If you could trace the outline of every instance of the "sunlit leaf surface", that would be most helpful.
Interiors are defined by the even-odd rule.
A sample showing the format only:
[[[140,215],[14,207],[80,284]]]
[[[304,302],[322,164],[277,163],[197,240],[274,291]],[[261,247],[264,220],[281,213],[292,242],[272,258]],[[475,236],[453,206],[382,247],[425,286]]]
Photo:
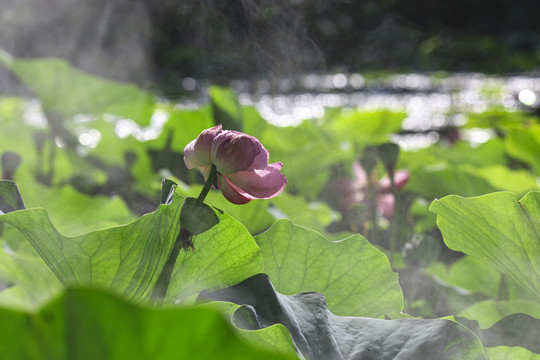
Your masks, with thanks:
[[[146,215],[127,225],[110,228],[73,237],[65,237],[52,225],[46,211],[42,209],[29,209],[1,215],[0,220],[17,228],[23,233],[53,271],[61,282],[66,285],[85,285],[111,289],[137,301],[147,299],[179,232],[179,216],[182,200],[177,194],[174,201],[169,205],[160,205],[156,211]],[[211,229],[195,238],[196,252],[185,252],[179,257],[170,286],[169,295],[173,301],[180,296],[187,296],[206,288],[231,285],[261,270],[261,260],[258,248],[253,239],[244,227],[227,215],[217,212],[220,223]]]
[[[512,277],[540,300],[540,192],[530,192],[518,201],[517,195],[507,192],[501,192],[473,198],[464,198],[457,196],[449,196],[432,203],[431,210],[438,214],[437,223],[443,235],[446,244],[452,249],[460,251],[477,258],[494,266],[503,273]]]
[[[339,241],[333,242],[316,232],[296,225],[286,220],[279,220],[269,230],[255,237],[261,249],[264,261],[264,272],[269,275],[277,291],[289,295],[307,291],[316,291],[322,293],[327,299],[329,309],[339,315],[372,316],[380,316],[386,313],[399,313],[403,306],[402,292],[397,280],[397,274],[391,270],[387,257],[373,246],[362,236],[358,235]]]

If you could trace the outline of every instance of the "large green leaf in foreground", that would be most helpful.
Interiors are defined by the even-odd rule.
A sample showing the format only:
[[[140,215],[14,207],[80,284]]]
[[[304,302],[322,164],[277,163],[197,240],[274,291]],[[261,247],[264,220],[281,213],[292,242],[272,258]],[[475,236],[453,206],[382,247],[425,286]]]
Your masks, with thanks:
[[[12,71],[26,86],[32,90],[41,101],[46,110],[58,112],[68,116],[79,114],[111,114],[130,119],[147,126],[154,111],[155,101],[153,96],[131,84],[126,84],[102,79],[82,72],[71,66],[65,60],[52,58],[25,60],[15,59],[0,49],[0,63]]]
[[[127,225],[110,228],[73,237],[65,237],[52,225],[46,211],[40,208],[17,211],[0,216],[0,221],[14,226],[23,233],[64,285],[81,285],[111,289],[135,300],[147,299],[179,232],[179,222],[182,199],[175,193],[174,199],[170,205],[161,204],[156,211],[146,215]],[[253,239],[244,227],[226,214],[217,213],[220,223],[208,231],[195,238],[195,253],[183,252],[177,261],[168,294],[172,299],[193,294],[203,289],[231,285],[260,271],[262,265],[259,250]]]
[[[437,223],[443,235],[445,243],[452,249],[463,252],[477,258],[494,266],[503,273],[513,278],[540,300],[540,192],[530,192],[519,201],[515,193],[501,192],[478,197],[466,198],[452,195],[433,202],[430,209],[438,215]]]
[[[35,360],[48,359],[60,360],[64,359],[93,360],[97,359],[164,360],[229,359],[233,360],[252,359],[270,360],[293,359],[288,357],[257,348],[241,339],[221,314],[215,310],[207,308],[190,308],[154,309],[137,306],[115,297],[95,290],[79,289],[66,289],[63,295],[36,313],[28,313],[4,309],[0,309],[0,352],[0,358],[14,360],[31,359]]]
[[[285,294],[295,294],[307,291],[317,291],[326,296],[329,309],[339,315],[372,316],[399,313],[403,307],[403,297],[396,273],[391,270],[388,258],[360,235],[355,235],[344,240],[333,242],[316,232],[296,225],[287,220],[279,220],[269,230],[255,237],[263,256],[265,273],[269,275],[277,290]]]

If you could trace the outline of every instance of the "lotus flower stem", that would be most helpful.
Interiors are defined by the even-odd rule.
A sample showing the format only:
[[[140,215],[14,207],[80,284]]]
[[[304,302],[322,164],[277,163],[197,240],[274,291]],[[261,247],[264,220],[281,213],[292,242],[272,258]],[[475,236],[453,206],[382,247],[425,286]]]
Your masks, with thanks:
[[[202,190],[197,199],[201,202],[205,202],[204,201],[210,189],[216,180],[217,176],[217,170],[215,165],[212,165],[211,168],[209,176]]]
[[[173,270],[180,252],[182,248],[189,249],[190,246],[185,244],[191,244],[192,248],[192,236],[188,230],[180,227],[180,231],[172,250],[155,284],[151,297],[155,304],[162,304],[166,296],[170,282]],[[216,166],[212,165],[208,178],[197,200],[203,203],[212,185],[216,181],[217,173]]]
[[[369,210],[369,215],[371,224],[371,228],[369,232],[373,237],[378,232],[377,219],[377,213],[376,192],[375,187],[373,179],[373,172],[368,173],[368,187],[369,197],[368,195],[369,200],[368,204]]]
[[[387,167],[387,171],[390,181],[391,185],[391,189],[394,199],[394,212],[396,216],[392,219],[391,224],[391,228],[389,244],[391,257],[393,256],[396,249],[396,245],[398,234],[401,217],[399,210],[397,206],[399,202],[398,197],[398,191],[395,180],[395,175],[393,167]],[[396,214],[395,209],[398,209]]]
[[[164,300],[167,293],[175,263],[182,248],[186,237],[190,235],[183,231],[185,229],[180,229],[180,232],[176,240],[172,250],[160,274],[152,292],[151,298],[155,304],[162,304]]]

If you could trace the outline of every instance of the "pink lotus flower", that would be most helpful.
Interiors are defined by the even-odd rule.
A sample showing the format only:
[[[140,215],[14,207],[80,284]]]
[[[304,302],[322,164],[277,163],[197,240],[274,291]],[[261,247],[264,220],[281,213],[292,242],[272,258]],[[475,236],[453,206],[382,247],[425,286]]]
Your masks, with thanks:
[[[338,200],[338,206],[342,211],[346,211],[355,204],[359,204],[367,200],[368,196],[368,178],[365,171],[359,162],[353,162],[353,179],[347,178],[340,178],[334,181],[332,188]],[[389,178],[385,177],[379,181],[375,188],[376,196],[377,212],[388,218],[392,218],[393,216],[395,201],[391,188],[391,182]],[[394,180],[398,190],[404,187],[411,174],[406,170],[397,170],[394,175]]]
[[[206,180],[210,174],[211,166],[215,164],[217,171],[217,185],[227,200],[235,204],[244,204],[254,199],[268,199],[279,195],[283,190],[287,181],[285,177],[281,172],[282,163],[275,163],[269,164],[269,153],[256,138],[240,132],[235,131],[223,130],[221,124],[202,131],[198,138],[190,142],[184,149],[184,160],[188,170],[196,167],[201,168]]]

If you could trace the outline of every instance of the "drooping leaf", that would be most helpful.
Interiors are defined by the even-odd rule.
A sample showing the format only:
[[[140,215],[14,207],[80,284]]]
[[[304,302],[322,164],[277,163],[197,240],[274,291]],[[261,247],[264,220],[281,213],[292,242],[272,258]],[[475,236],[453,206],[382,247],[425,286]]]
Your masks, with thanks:
[[[443,235],[445,243],[452,249],[466,253],[496,267],[501,272],[513,278],[540,300],[540,192],[530,192],[518,201],[517,195],[507,192],[502,192],[467,199],[457,196],[449,196],[433,202],[430,209],[438,215],[437,223]]]
[[[240,338],[231,326],[220,313],[213,309],[196,307],[184,308],[155,309],[138,306],[100,291],[84,289],[66,289],[61,296],[37,312],[28,313],[0,308],[0,323],[4,324],[0,329],[0,358],[13,360],[32,359],[38,360],[89,359],[130,359],[135,360],[157,359],[168,360],[191,359],[228,359],[232,360],[253,359],[284,360],[293,358],[253,346]]]
[[[275,291],[269,278],[264,274],[259,274],[229,288],[210,293],[201,293],[203,298],[233,302],[246,305],[235,312],[233,319],[238,326],[249,329],[264,328],[276,323],[284,324],[291,334],[296,346],[307,359],[316,360],[390,359],[485,359],[480,343],[474,334],[455,322],[444,320],[404,319],[388,320],[360,317],[346,317],[336,316],[327,309],[325,297],[318,293],[310,292],[287,296]]]
[[[6,180],[12,180],[14,177],[15,172],[16,172],[20,165],[22,160],[21,156],[15,152],[7,151],[2,153],[0,159],[0,165],[2,173],[2,178]]]
[[[295,225],[287,220],[279,220],[267,231],[255,237],[263,257],[265,273],[269,275],[278,291],[288,295],[308,291],[316,291],[321,293],[327,298],[329,309],[339,315],[370,316],[374,317],[401,312],[403,305],[403,296],[397,280],[397,274],[392,271],[387,257],[359,234],[340,241],[330,241],[317,232]]]
[[[143,125],[147,125],[154,111],[155,101],[153,96],[131,84],[116,82],[100,78],[83,72],[73,67],[61,59],[48,58],[27,60],[23,59],[15,59],[5,52],[0,51],[0,63],[12,71],[41,101],[43,106],[46,110],[59,112],[67,116],[71,116],[79,114],[110,114],[131,119]]]

